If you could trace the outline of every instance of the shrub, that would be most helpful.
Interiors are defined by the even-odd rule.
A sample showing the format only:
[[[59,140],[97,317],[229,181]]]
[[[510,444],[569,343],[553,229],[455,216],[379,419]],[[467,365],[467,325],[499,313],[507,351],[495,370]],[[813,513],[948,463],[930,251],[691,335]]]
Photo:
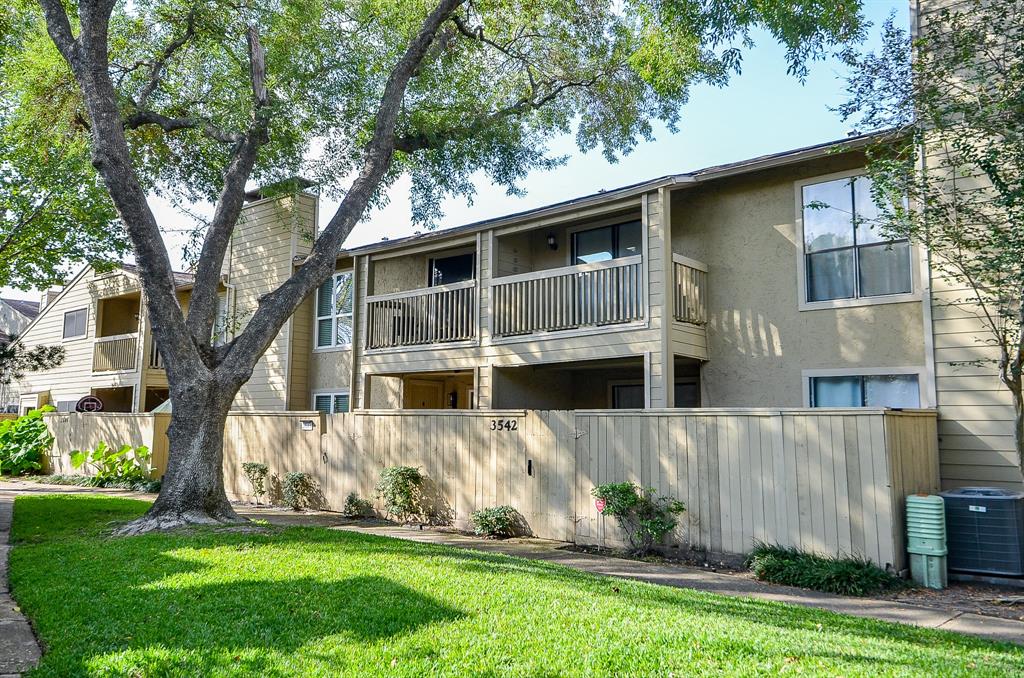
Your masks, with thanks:
[[[820,556],[794,548],[758,543],[745,561],[757,578],[772,583],[794,586],[843,595],[864,596],[899,588],[905,584],[901,578],[878,567],[870,561],[860,558]]]
[[[349,518],[358,518],[370,516],[373,512],[373,507],[371,501],[361,498],[354,492],[347,494],[342,510],[342,515]]]
[[[80,451],[76,450],[71,453],[71,463],[74,468],[90,467],[97,482],[133,482],[147,480],[152,470],[150,463],[151,454],[147,446],[132,447],[126,444],[115,450],[101,441],[93,451]]]
[[[418,468],[405,466],[386,467],[382,472],[380,481],[377,487],[378,495],[383,501],[386,514],[395,518],[402,523],[409,522],[411,518],[422,518],[422,485],[424,477]]]
[[[244,462],[242,465],[243,470],[253,489],[256,501],[259,505],[260,497],[266,493],[265,486],[265,482],[268,472],[268,468],[266,464],[255,462]]]
[[[0,421],[0,474],[20,475],[41,469],[42,456],[52,445],[53,439],[42,418],[43,413],[56,410],[51,406],[45,406],[39,409],[32,410],[17,419]]]
[[[161,486],[161,481],[152,479],[137,479],[133,480],[121,479],[102,479],[90,476],[67,474],[58,474],[47,476],[40,476],[39,481],[44,483],[57,485],[114,488],[122,489],[140,492],[159,493]]]
[[[286,504],[295,510],[299,510],[303,504],[310,505],[316,490],[312,477],[308,473],[302,472],[286,472],[282,487],[284,500]]]
[[[591,494],[598,499],[600,513],[613,516],[626,534],[633,554],[639,556],[646,556],[655,545],[661,543],[664,538],[677,524],[676,515],[686,510],[684,504],[676,499],[664,496],[658,496],[654,488],[643,488],[631,482],[605,484],[595,487]]]
[[[495,538],[513,536],[520,522],[520,516],[517,510],[511,506],[503,505],[502,506],[490,507],[474,511],[471,516],[475,534]]]

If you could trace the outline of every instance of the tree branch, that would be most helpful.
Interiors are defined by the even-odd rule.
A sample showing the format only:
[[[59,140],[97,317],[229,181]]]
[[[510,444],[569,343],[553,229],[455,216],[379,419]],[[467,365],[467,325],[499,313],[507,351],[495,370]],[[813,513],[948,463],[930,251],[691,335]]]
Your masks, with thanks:
[[[237,336],[221,367],[240,383],[249,377],[256,362],[273,340],[280,328],[309,294],[333,273],[338,252],[354,226],[361,217],[392,162],[395,149],[395,128],[408,83],[425,57],[440,27],[464,0],[441,0],[421,24],[420,29],[392,70],[384,89],[376,115],[373,135],[365,150],[363,165],[338,209],[315,242],[307,259],[292,276],[276,290],[262,298],[253,316],[241,334]]]
[[[237,132],[232,132],[215,126],[209,122],[198,118],[186,117],[172,117],[148,110],[139,110],[125,118],[124,125],[126,129],[136,129],[148,125],[157,125],[166,132],[172,132],[187,129],[197,129],[209,138],[224,143],[237,143],[242,140],[243,135]]]
[[[196,8],[194,6],[188,13],[186,21],[186,28],[183,34],[167,45],[161,54],[151,65],[148,81],[138,96],[136,107],[141,110],[146,109],[150,97],[160,84],[166,64],[176,51],[183,47],[194,35],[195,29]]]
[[[244,189],[257,159],[259,148],[269,141],[267,133],[270,118],[268,108],[269,95],[265,86],[264,53],[255,26],[248,29],[248,42],[251,84],[255,109],[253,122],[242,140],[236,145],[230,162],[223,174],[224,182],[213,217],[209,225],[198,261],[187,320],[187,325],[194,342],[205,350],[210,344],[217,306],[218,286],[225,253],[244,203]]]

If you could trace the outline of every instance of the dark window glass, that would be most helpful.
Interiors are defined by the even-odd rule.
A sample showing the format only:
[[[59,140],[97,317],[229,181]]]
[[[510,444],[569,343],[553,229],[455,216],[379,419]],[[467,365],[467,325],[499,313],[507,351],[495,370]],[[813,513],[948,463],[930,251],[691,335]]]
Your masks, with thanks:
[[[858,247],[858,254],[861,296],[873,296],[906,293],[912,291],[912,282],[909,249],[909,244],[906,240],[893,243],[884,243]]]
[[[612,385],[612,407],[615,409],[643,409],[645,405],[644,388],[643,384],[630,384],[626,385]]]
[[[674,395],[675,407],[686,408],[696,408],[701,407],[700,386],[696,381],[676,381],[674,388]]]
[[[640,220],[579,231],[572,233],[572,257],[574,265],[597,262],[639,255],[642,253],[642,229]]]
[[[807,297],[809,301],[817,301],[848,298],[853,298],[855,293],[854,253],[853,248],[849,248],[806,255]]]
[[[438,286],[456,283],[475,279],[475,252],[465,254],[433,259],[430,260],[429,267],[430,275],[429,286]]]

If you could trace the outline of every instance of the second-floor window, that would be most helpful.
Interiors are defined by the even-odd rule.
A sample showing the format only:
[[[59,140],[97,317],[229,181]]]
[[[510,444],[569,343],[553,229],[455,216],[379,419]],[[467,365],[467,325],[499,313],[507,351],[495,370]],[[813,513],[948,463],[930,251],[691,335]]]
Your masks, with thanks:
[[[592,263],[633,256],[641,254],[642,248],[642,230],[640,220],[572,232],[571,248],[572,265]]]
[[[84,308],[66,312],[63,319],[63,339],[72,339],[84,337],[87,333],[87,326],[88,310]]]
[[[351,346],[353,334],[353,272],[339,272],[318,288],[316,296],[316,348],[322,348]]]
[[[907,240],[887,240],[881,231],[879,210],[872,199],[870,178],[857,176],[804,185],[801,189],[804,257],[805,297],[807,302],[819,302],[836,300],[881,297],[912,292],[910,245]]]

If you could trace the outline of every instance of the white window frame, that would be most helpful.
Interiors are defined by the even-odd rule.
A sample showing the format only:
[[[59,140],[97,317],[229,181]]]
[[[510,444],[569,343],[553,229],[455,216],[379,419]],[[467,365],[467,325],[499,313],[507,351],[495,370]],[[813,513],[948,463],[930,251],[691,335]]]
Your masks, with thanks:
[[[316,390],[312,391],[310,404],[311,408],[315,410],[315,401],[318,396],[327,396],[331,398],[331,414],[337,414],[333,410],[336,396],[345,396],[349,398],[349,408],[347,412],[352,412],[351,394],[349,389],[328,389],[326,390]]]
[[[873,367],[834,368],[806,369],[802,370],[802,388],[803,406],[811,409],[811,379],[815,377],[872,376],[899,375],[916,375],[918,379],[920,409],[934,408],[929,389],[926,386],[927,367],[923,366]],[[871,407],[867,409],[875,409]]]
[[[795,206],[795,245],[797,260],[797,277],[798,311],[807,311],[898,303],[919,302],[923,299],[920,273],[921,263],[921,255],[920,248],[912,242],[909,246],[911,285],[911,291],[906,293],[817,301],[808,301],[806,274],[806,259],[803,217],[803,188],[807,186],[839,179],[866,176],[864,168],[844,171],[811,177],[794,182]],[[860,275],[856,270],[854,275]]]
[[[348,351],[352,349],[352,342],[344,344],[336,344],[337,338],[337,318],[349,316],[352,321],[352,335],[354,340],[356,330],[355,325],[356,293],[354,276],[355,277],[354,269],[337,270],[332,277],[332,295],[337,286],[337,281],[340,276],[348,274],[353,276],[353,289],[352,311],[344,314],[334,314],[330,316],[321,316],[317,315],[320,287],[318,286],[315,292],[313,302],[313,336],[314,352]],[[332,319],[331,332],[331,344],[327,346],[317,346],[319,335],[318,330],[319,322],[327,319]]]
[[[88,306],[66,310],[61,317],[62,321],[62,343],[66,343],[86,339],[89,335],[89,323],[90,315]],[[66,318],[68,314],[80,312],[80,311],[85,313],[85,319],[83,333],[79,335],[75,335],[68,337],[64,337],[64,329],[66,325]]]

